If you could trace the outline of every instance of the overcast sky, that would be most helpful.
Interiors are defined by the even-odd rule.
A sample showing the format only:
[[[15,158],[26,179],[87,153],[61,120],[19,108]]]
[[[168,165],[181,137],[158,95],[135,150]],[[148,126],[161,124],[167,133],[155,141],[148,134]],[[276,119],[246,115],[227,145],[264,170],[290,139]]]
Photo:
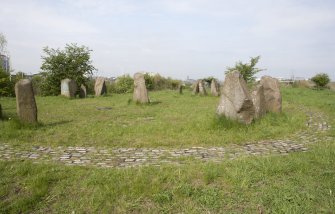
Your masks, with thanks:
[[[232,1],[218,0],[58,0],[0,0],[0,30],[8,40],[7,48],[10,53],[13,69],[27,73],[36,73],[40,71],[42,50],[45,46],[53,48],[63,48],[68,42],[87,46],[94,51],[91,53],[94,66],[99,70],[94,75],[111,77],[128,73],[132,75],[137,71],[157,72],[164,76],[182,79],[189,77],[195,79],[211,76],[222,79],[227,66],[233,66],[239,60],[246,62],[251,57],[260,55],[261,59],[258,67],[268,69],[258,74],[279,77],[310,77],[320,72],[327,73],[335,81],[335,0],[279,0],[275,1],[263,0],[236,0]]]

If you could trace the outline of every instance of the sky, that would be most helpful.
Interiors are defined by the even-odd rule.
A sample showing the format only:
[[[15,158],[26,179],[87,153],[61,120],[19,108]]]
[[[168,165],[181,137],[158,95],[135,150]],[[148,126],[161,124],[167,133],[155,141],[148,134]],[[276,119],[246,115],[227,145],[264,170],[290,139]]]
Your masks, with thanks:
[[[0,32],[4,34],[8,42],[7,49],[10,55],[12,67],[16,72],[21,71],[31,75],[40,72],[44,47],[63,49],[66,44],[76,43],[90,48],[93,64],[98,70],[93,73],[97,76],[115,77],[125,74],[132,75],[137,72],[148,72],[159,73],[164,76],[183,80],[187,78],[196,79],[212,76],[223,80],[225,70],[239,61],[248,62],[251,57],[262,56],[257,67],[265,69],[258,76],[269,75],[275,77],[300,77],[309,78],[318,73],[327,73],[334,82],[335,78],[335,0],[279,0],[275,1],[263,0],[236,0],[232,1],[224,0],[57,0],[0,0]]]

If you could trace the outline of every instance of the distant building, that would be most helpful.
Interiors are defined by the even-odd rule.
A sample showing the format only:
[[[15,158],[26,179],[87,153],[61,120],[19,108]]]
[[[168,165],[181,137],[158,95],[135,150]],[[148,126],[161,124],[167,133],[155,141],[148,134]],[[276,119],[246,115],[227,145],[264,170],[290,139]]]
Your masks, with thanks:
[[[10,60],[8,56],[1,54],[0,55],[0,63],[3,69],[8,72],[10,71],[10,66],[9,64]]]

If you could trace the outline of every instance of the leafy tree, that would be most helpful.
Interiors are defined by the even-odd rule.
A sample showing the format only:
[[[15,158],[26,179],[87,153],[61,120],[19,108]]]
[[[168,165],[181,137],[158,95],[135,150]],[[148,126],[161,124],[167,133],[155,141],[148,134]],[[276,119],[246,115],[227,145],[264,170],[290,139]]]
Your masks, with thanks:
[[[64,50],[50,48],[46,46],[43,50],[46,56],[42,56],[42,64],[41,68],[44,72],[45,80],[41,86],[42,91],[42,95],[60,95],[60,84],[61,80],[67,78],[75,80],[78,85],[84,84],[85,85],[87,81],[89,81],[88,77],[93,74],[93,71],[96,70],[92,63],[90,59],[90,53],[92,50],[85,46],[77,46],[77,44],[67,44]]]
[[[311,80],[315,83],[318,88],[323,88],[330,82],[330,78],[329,78],[328,74],[324,73],[320,73],[311,78]]]
[[[14,81],[10,81],[10,74],[4,70],[2,66],[0,66],[0,96],[5,96],[3,97],[11,96],[15,96],[14,86],[15,82]]]
[[[240,61],[236,63],[234,67],[228,67],[226,72],[225,72],[226,74],[237,70],[238,71],[240,72],[244,79],[247,83],[251,83],[255,81],[255,74],[261,71],[266,70],[264,69],[257,68],[255,67],[258,62],[260,58],[260,56],[256,56],[258,57],[251,57],[250,59],[250,63],[243,63]]]

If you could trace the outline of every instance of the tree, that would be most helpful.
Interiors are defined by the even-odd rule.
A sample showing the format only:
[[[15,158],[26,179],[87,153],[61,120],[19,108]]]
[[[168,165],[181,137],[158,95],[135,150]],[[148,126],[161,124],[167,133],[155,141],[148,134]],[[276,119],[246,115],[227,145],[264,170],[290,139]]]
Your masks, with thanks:
[[[244,79],[247,83],[251,83],[255,81],[255,74],[261,71],[266,70],[264,69],[257,68],[255,67],[258,62],[260,58],[260,56],[256,56],[258,57],[251,57],[250,59],[250,63],[243,63],[240,61],[235,64],[235,67],[227,67],[227,71],[225,73],[227,74],[236,70],[240,72]]]
[[[75,80],[78,85],[85,84],[89,81],[88,77],[93,74],[93,71],[97,69],[92,65],[92,61],[90,59],[90,53],[92,50],[85,46],[77,46],[77,44],[67,44],[64,50],[50,48],[46,46],[43,50],[46,56],[42,56],[42,63],[41,70],[44,70],[45,80],[41,87],[42,91],[42,95],[60,95],[60,84],[61,80],[67,78]]]
[[[323,88],[330,82],[330,78],[329,78],[328,74],[324,73],[320,73],[311,78],[311,80],[315,83],[318,88]]]
[[[1,32],[0,35],[0,53],[4,53],[6,51],[7,41],[5,37]]]
[[[2,96],[6,97],[9,96],[14,96],[15,94],[14,90],[14,86],[15,82],[14,81],[10,81],[10,74],[4,70],[2,66],[0,66],[0,97]]]

